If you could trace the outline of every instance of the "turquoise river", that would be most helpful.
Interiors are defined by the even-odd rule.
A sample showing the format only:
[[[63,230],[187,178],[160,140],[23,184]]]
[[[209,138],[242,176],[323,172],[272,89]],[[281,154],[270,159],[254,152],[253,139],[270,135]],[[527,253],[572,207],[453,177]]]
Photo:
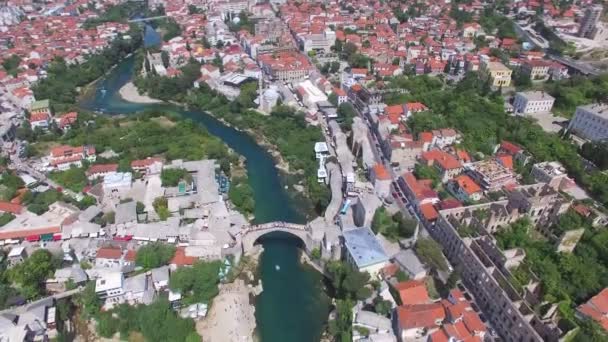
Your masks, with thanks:
[[[256,300],[257,333],[262,342],[306,342],[319,341],[328,310],[328,302],[322,288],[320,275],[300,263],[299,258],[301,240],[286,234],[267,235],[260,240],[265,250],[260,259],[260,276],[262,280],[264,291]],[[178,106],[166,104],[138,104],[125,101],[118,94],[119,89],[131,80],[134,67],[133,58],[127,58],[113,69],[106,77],[96,83],[94,93],[82,100],[80,104],[82,108],[110,115],[134,113],[150,109],[171,111],[202,125],[213,135],[218,137],[237,153],[245,157],[249,181],[254,191],[255,201],[255,223],[274,221],[303,222],[305,218],[298,210],[282,186],[274,161],[270,154],[247,134],[225,125],[208,114],[199,111],[187,110]],[[280,265],[280,270],[275,269],[275,265]]]

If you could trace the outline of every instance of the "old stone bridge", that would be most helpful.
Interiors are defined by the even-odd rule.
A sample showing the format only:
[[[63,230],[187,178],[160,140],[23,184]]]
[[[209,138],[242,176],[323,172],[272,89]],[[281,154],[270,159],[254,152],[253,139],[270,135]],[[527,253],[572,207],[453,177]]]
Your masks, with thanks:
[[[297,224],[278,221],[280,222],[271,222],[258,225],[253,225],[245,227],[239,233],[244,252],[247,253],[252,250],[255,243],[260,237],[268,233],[280,231],[289,233],[298,237],[303,241],[306,250],[311,250],[311,236],[309,226]]]

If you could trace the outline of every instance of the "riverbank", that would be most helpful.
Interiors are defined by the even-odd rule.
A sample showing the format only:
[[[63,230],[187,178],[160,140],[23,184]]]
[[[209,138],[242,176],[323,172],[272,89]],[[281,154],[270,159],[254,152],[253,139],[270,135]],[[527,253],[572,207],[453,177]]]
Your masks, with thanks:
[[[252,342],[257,340],[255,336],[256,321],[255,320],[255,308],[250,299],[251,290],[242,279],[237,279],[232,283],[220,285],[220,293],[213,301],[211,308],[206,318],[196,323],[196,329],[199,335],[204,336],[204,340],[210,342]]]
[[[119,94],[122,99],[129,102],[141,104],[149,104],[162,103],[163,101],[149,97],[150,96],[139,94],[137,87],[135,86],[133,82],[129,82],[122,86],[119,90]]]
[[[319,340],[325,323],[330,303],[324,293],[319,274],[310,268],[299,263],[300,240],[286,233],[282,234],[267,234],[260,242],[264,249],[255,273],[265,289],[255,297],[239,289],[238,301],[247,312],[247,317],[255,316],[254,322],[250,319],[238,322],[244,326],[239,328],[231,322],[241,314],[239,307],[233,303],[231,308],[229,300],[223,301],[221,295],[210,306],[208,323],[200,323],[204,328],[208,324],[209,331],[203,332],[203,339],[208,340],[207,336],[216,341],[226,341],[227,330],[242,334],[245,340],[255,340],[257,335],[265,342],[306,342]],[[204,126],[211,134],[220,138],[231,148],[246,159],[247,174],[254,194],[255,204],[254,214],[256,223],[276,221],[295,222],[304,222],[303,206],[290,198],[298,191],[285,191],[284,173],[276,167],[276,160],[267,152],[267,148],[256,144],[257,137],[217,120],[220,115],[211,115],[195,107],[189,109],[169,103],[147,105],[131,103],[120,98],[118,91],[132,79],[135,62],[133,56],[120,65],[104,81],[99,83],[94,95],[81,104],[87,110],[98,111],[108,115],[137,113],[148,110],[174,112],[184,119]],[[295,176],[287,175],[294,183],[298,183]],[[250,277],[240,277],[247,284]],[[255,301],[255,309],[250,307]],[[101,92],[102,86],[107,92]],[[223,324],[230,324],[226,329]],[[252,285],[258,284],[253,280]]]

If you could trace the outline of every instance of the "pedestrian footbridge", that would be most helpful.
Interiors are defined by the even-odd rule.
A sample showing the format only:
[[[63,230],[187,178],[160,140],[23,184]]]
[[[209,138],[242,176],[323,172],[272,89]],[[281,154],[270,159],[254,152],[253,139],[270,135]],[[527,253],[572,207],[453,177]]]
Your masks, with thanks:
[[[309,250],[310,238],[310,230],[308,226],[299,224],[278,221],[276,222],[271,222],[258,225],[245,226],[240,232],[240,236],[244,252],[247,253],[252,250],[257,240],[264,235],[274,232],[285,232],[298,237],[302,240],[307,250]]]

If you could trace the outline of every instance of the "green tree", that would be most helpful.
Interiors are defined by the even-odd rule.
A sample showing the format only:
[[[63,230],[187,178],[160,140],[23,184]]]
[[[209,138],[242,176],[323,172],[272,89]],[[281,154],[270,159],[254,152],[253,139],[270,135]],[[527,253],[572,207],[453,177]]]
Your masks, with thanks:
[[[253,213],[255,205],[253,190],[248,181],[247,177],[237,177],[233,179],[228,193],[230,201],[241,211],[244,213],[249,214]]]
[[[161,172],[161,181],[163,187],[173,187],[177,186],[180,181],[185,181],[189,184],[192,183],[192,177],[189,172],[185,169],[181,168],[164,168]]]
[[[21,58],[17,55],[13,54],[3,59],[2,64],[2,66],[6,72],[15,77],[18,73],[18,68],[21,62]]]
[[[434,268],[441,271],[448,271],[448,264],[442,252],[441,246],[436,242],[430,238],[421,238],[417,240],[415,247],[416,254],[421,258],[424,263],[430,265]]]
[[[156,242],[142,247],[137,251],[136,260],[136,264],[145,268],[146,269],[150,269],[159,267],[165,265],[167,265],[174,255],[175,253],[175,247],[172,245],[168,245],[160,242]]]
[[[206,261],[197,261],[191,268],[180,268],[171,274],[169,286],[174,291],[180,292],[184,298],[184,303],[189,303],[204,302],[209,303],[219,292],[218,288],[219,280],[219,271],[222,264],[220,261],[204,262]]]
[[[26,298],[30,299],[42,294],[45,288],[44,285],[47,278],[52,276],[57,266],[57,262],[49,251],[45,249],[39,249],[35,251],[21,263],[16,265],[8,271],[9,279],[18,286],[22,293]]]
[[[385,300],[378,296],[374,300],[373,305],[374,303],[374,311],[379,314],[385,316],[389,316],[392,310],[392,305],[390,301]]]
[[[153,206],[158,216],[161,221],[166,221],[171,215],[171,213],[168,208],[168,202],[166,198],[161,196],[161,197],[156,198],[153,202]]]

